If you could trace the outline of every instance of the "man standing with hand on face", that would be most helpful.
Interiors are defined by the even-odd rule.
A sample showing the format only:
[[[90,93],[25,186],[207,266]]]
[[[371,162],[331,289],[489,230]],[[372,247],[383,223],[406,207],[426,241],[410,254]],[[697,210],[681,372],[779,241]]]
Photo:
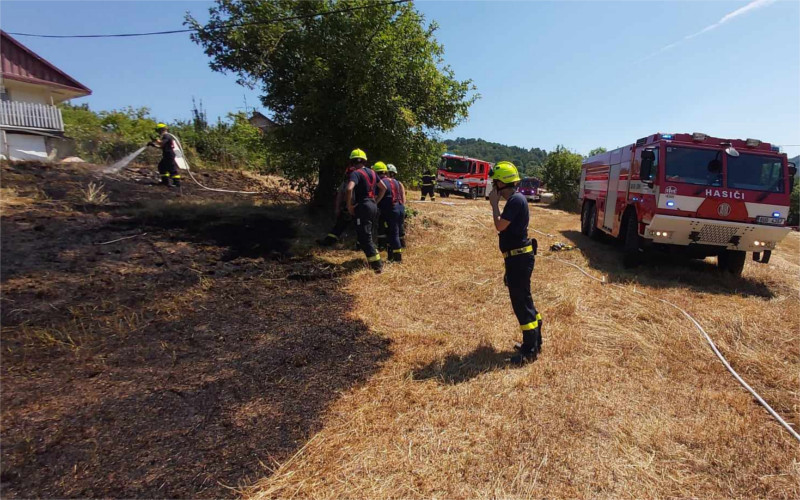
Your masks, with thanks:
[[[510,363],[520,365],[536,359],[541,350],[542,341],[541,328],[542,318],[535,308],[530,290],[532,272],[534,267],[537,241],[528,239],[529,210],[527,201],[523,195],[516,192],[520,179],[517,169],[511,162],[501,161],[490,170],[490,177],[493,183],[493,188],[489,195],[494,224],[499,234],[499,245],[505,261],[505,283],[508,288],[513,310],[519,322],[523,338],[522,344],[517,346],[519,352],[511,358]],[[499,207],[500,198],[506,200],[502,214]]]

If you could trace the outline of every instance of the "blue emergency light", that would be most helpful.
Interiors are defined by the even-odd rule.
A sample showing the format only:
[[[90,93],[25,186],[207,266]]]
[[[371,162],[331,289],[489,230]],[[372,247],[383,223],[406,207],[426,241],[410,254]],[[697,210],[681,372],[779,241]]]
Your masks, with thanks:
[[[671,134],[661,134],[661,138],[667,140],[671,140],[673,139],[673,135]]]
[[[669,200],[671,201],[667,201],[666,204],[669,207],[674,207],[675,203],[676,202]]]
[[[773,217],[777,218],[781,216],[780,212],[773,212],[772,214],[772,218]]]

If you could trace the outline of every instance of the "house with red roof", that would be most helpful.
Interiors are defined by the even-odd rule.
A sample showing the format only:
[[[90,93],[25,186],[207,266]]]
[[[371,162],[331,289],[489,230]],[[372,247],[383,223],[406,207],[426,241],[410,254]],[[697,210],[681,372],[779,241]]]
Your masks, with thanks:
[[[71,99],[91,95],[91,90],[25,46],[0,29],[0,155],[8,159],[19,160],[45,160],[54,156],[53,146],[64,134],[64,125],[58,104]]]

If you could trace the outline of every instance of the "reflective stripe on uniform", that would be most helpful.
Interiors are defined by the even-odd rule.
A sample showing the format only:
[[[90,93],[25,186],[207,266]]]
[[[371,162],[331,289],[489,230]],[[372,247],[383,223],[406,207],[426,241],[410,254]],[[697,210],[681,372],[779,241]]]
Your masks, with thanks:
[[[511,250],[502,254],[506,258],[514,256],[533,252],[533,245],[528,245],[528,246],[516,249]]]
[[[340,238],[336,235],[331,233],[328,233],[327,236],[338,240]]]
[[[181,179],[181,178],[180,174],[175,174],[177,175],[172,175],[172,178],[175,179]]]
[[[398,249],[394,249],[393,252],[396,253],[402,253],[402,248]]]
[[[523,325],[519,325],[522,331],[527,331],[536,329],[539,325],[539,321],[534,321]]]
[[[170,176],[170,174],[168,173],[165,173],[161,174],[161,177],[164,177],[169,178]]]
[[[536,318],[537,321],[542,321],[542,317],[540,313],[537,313]]]
[[[380,261],[381,259],[379,252],[378,254],[376,254],[367,258],[368,261],[371,262]]]

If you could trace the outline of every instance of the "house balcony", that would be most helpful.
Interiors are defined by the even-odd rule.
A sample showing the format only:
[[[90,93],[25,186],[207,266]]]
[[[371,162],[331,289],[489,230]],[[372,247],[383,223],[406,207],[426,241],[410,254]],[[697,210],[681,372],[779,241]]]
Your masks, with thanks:
[[[61,111],[58,107],[51,105],[14,101],[2,101],[0,104],[0,128],[6,129],[23,130],[31,130],[47,132],[64,132],[64,126]]]

